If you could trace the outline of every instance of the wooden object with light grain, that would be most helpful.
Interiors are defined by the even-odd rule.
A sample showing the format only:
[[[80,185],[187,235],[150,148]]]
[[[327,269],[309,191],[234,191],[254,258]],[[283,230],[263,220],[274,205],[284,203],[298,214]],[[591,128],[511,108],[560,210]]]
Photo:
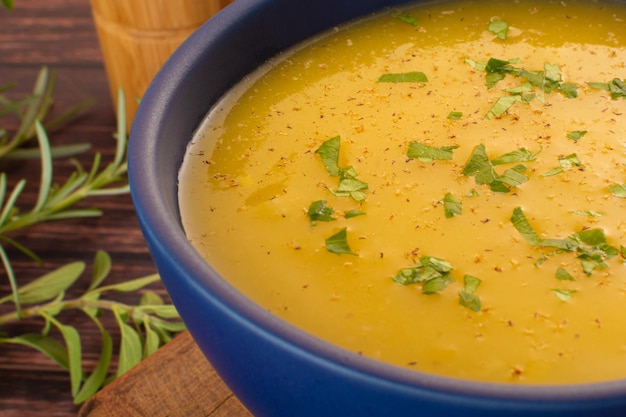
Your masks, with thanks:
[[[121,415],[143,417],[172,417],[176,416],[187,417],[247,417],[251,415],[221,380],[202,354],[187,331],[178,336],[171,342],[97,394],[84,404],[79,413],[79,417],[115,417]]]
[[[130,127],[139,102],[149,84],[160,68],[178,46],[194,31],[211,17],[232,1],[230,0],[187,0],[183,1],[165,0],[90,0],[94,20],[109,82],[111,96],[116,104],[119,87],[123,88],[126,96],[127,124]]]

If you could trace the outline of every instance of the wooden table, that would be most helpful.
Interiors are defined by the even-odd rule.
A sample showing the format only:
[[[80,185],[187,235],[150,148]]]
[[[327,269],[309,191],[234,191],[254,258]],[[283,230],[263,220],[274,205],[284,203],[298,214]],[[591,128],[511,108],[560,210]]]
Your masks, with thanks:
[[[78,159],[88,167],[94,154],[99,151],[105,159],[112,157],[116,145],[112,135],[115,129],[116,121],[88,0],[15,0],[15,10],[10,12],[0,8],[0,85],[10,82],[18,83],[12,94],[23,97],[29,93],[40,67],[45,64],[57,72],[54,113],[58,113],[85,99],[95,98],[98,103],[70,125],[50,134],[52,143],[92,142],[93,149]],[[234,398],[201,355],[192,340],[186,332],[92,399],[80,413],[85,416],[201,416],[240,416],[249,415]],[[110,277],[111,282],[141,277],[155,272],[136,219],[129,195],[87,201],[85,206],[97,206],[105,211],[101,218],[42,224],[19,236],[20,241],[33,250],[45,261],[44,270],[51,269],[75,260],[83,260],[90,266],[95,250],[104,249],[112,256],[113,268]],[[80,408],[72,403],[67,372],[34,350],[3,344],[0,348],[0,417],[76,416]],[[100,340],[98,330],[80,315],[65,318],[79,328],[84,346],[84,364],[92,367],[97,361]],[[39,176],[38,162],[3,166],[10,178],[23,178],[35,183]],[[19,279],[26,281],[42,274],[43,270],[24,257],[12,252],[15,267],[19,272]],[[6,332],[39,331],[42,322],[27,321],[10,328],[0,329]],[[68,161],[55,165],[55,174],[61,179],[74,169]],[[105,317],[103,321],[113,333],[116,343],[119,337],[113,317]],[[0,272],[0,296],[10,291],[6,276]],[[36,191],[30,191],[19,201],[26,206],[36,198]],[[135,294],[120,295],[120,301],[136,302]],[[164,288],[158,284],[153,289],[165,296]],[[89,278],[85,275],[85,281],[77,287],[84,289]],[[190,372],[179,372],[189,366]]]

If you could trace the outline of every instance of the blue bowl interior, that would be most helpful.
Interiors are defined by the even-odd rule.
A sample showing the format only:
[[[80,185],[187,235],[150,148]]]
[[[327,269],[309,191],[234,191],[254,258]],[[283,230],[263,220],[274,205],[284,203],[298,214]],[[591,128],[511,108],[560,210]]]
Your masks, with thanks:
[[[406,400],[407,411],[412,405],[410,399],[423,396],[434,405],[445,401],[460,409],[477,405],[483,410],[475,415],[497,415],[503,408],[521,415],[549,415],[556,410],[566,411],[571,415],[581,415],[600,404],[609,411],[602,415],[622,415],[626,393],[626,385],[623,381],[571,386],[514,386],[463,381],[408,371],[363,358],[321,341],[279,320],[251,302],[218,276],[190,246],[182,229],[177,201],[177,177],[187,143],[213,104],[240,79],[279,52],[309,37],[347,21],[389,7],[403,5],[406,0],[318,0],[309,2],[289,0],[237,0],[209,21],[182,45],[160,71],[143,98],[133,124],[129,148],[129,173],[132,193],[138,217],[152,255],[167,288],[196,341],[233,389],[254,410],[256,400],[233,374],[244,371],[217,352],[238,349],[215,338],[216,331],[227,341],[229,335],[245,341],[247,331],[308,363],[314,376],[316,366],[377,387],[375,392],[393,390]],[[336,386],[337,393],[357,402],[352,386],[346,384],[345,392]],[[208,313],[227,318],[228,324],[206,324],[214,319]],[[239,336],[228,334],[234,325]],[[241,355],[251,346],[241,346]],[[203,311],[206,303],[214,306]],[[273,395],[268,387],[266,395]],[[440,411],[433,407],[433,415]]]

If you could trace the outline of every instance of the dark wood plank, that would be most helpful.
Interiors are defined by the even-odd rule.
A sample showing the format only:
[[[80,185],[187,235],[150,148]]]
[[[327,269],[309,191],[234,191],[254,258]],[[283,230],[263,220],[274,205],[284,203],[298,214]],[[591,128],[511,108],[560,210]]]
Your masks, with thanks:
[[[0,85],[10,82],[18,83],[10,94],[20,98],[29,93],[40,68],[45,64],[56,71],[57,79],[53,112],[59,114],[73,105],[86,99],[96,99],[97,103],[82,116],[66,127],[49,135],[53,143],[90,142],[93,149],[77,158],[84,167],[89,167],[95,152],[101,153],[105,161],[111,160],[114,150],[115,116],[88,0],[16,0],[16,8],[12,13],[0,8]],[[14,251],[10,252],[20,282],[26,282],[55,267],[74,261],[83,261],[90,265],[96,251],[101,249],[111,253],[113,264],[110,280],[116,282],[151,274],[155,271],[137,223],[130,195],[87,200],[83,206],[96,206],[104,210],[104,216],[86,220],[42,224],[14,237],[36,252],[45,262],[43,269]],[[0,414],[4,417],[75,416],[78,410],[69,393],[69,378],[67,372],[39,353],[22,347],[3,345],[0,349]],[[100,345],[99,331],[79,313],[68,313],[62,318],[79,329],[83,342],[85,367],[93,367],[97,361]],[[37,162],[20,162],[1,167],[11,179],[24,178],[30,183],[36,184],[40,175]],[[40,331],[41,321],[33,320],[17,323],[0,329],[9,335],[29,331]],[[73,168],[70,162],[62,161],[55,165],[56,180],[61,182]],[[36,190],[29,188],[20,198],[19,205],[26,208],[36,199]],[[105,315],[103,321],[112,332],[116,342],[119,338],[114,319]],[[0,296],[11,291],[3,272],[0,276]],[[69,295],[75,295],[86,287],[90,266],[85,277]],[[118,300],[136,303],[137,294],[122,294]],[[166,296],[162,285],[155,285],[152,289]],[[2,119],[3,127],[11,128],[10,121]]]

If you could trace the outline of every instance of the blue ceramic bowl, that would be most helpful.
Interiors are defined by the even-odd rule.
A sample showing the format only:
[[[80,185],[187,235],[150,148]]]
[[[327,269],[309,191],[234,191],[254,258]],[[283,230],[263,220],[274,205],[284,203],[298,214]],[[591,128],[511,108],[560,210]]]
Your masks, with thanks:
[[[626,381],[566,386],[516,386],[471,382],[429,375],[398,368],[367,359],[319,340],[278,319],[250,301],[226,282],[201,258],[187,241],[181,225],[177,203],[177,175],[186,147],[194,131],[214,103],[237,81],[278,52],[333,26],[386,7],[406,3],[402,0],[237,0],[202,27],[183,44],[161,70],[143,98],[131,132],[129,159],[131,188],[141,226],[153,258],[172,299],[204,354],[238,397],[257,416],[283,417],[416,416],[626,416]]]

